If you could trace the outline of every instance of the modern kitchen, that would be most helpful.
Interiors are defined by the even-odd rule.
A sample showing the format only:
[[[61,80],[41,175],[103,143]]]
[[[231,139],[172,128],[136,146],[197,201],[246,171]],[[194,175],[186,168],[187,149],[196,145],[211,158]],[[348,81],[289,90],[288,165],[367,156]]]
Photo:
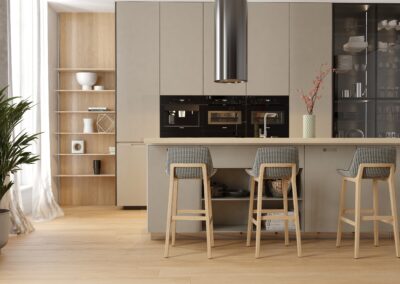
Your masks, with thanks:
[[[11,266],[19,261],[24,248],[35,256],[38,244],[49,243],[49,251],[37,265],[40,271],[55,258],[62,263],[80,261],[82,266],[57,266],[62,273],[58,277],[50,273],[44,280],[75,280],[79,283],[107,283],[111,281],[132,283],[266,283],[382,283],[398,283],[398,262],[400,258],[399,199],[400,163],[400,1],[322,0],[313,1],[225,0],[90,0],[80,1],[49,0],[49,98],[51,173],[52,192],[64,215],[47,223],[35,224],[36,232],[22,237],[10,238],[0,257],[0,271],[3,255],[11,255],[15,249],[19,255],[2,263]],[[22,280],[10,274],[3,279],[0,273],[0,280]],[[71,273],[75,268],[79,271],[75,279]]]

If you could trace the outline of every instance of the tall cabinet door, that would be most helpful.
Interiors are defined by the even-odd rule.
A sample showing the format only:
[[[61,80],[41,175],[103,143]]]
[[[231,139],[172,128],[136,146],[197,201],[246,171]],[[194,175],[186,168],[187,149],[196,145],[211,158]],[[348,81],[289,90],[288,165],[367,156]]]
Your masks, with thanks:
[[[249,3],[248,8],[248,72],[247,95],[289,95],[289,3]]]
[[[147,2],[116,2],[116,9],[117,16],[116,25],[117,50],[116,54],[117,58],[117,142],[140,142],[146,137],[158,137],[159,133],[159,111],[158,107],[159,101],[159,4]]]
[[[331,64],[332,60],[332,3],[291,3],[290,6],[290,108],[290,137],[302,137],[302,117],[306,112],[306,108],[304,104],[296,90],[302,89],[307,93],[312,87],[312,83],[320,68],[321,64]],[[332,80],[330,75],[325,80],[319,94],[322,96],[317,102],[313,113],[317,116],[316,131],[316,137],[332,137]]]
[[[214,3],[204,3],[204,95],[210,96],[213,95],[246,95],[246,83],[236,84],[230,84],[216,83],[214,82],[215,74],[215,24]]]
[[[160,68],[161,78],[161,95],[203,95],[203,3],[160,3],[160,33],[160,44],[161,64]]]
[[[128,143],[117,143],[117,153],[118,157],[117,162],[117,169],[118,173],[117,184],[117,206],[147,206],[147,194],[146,169],[147,165],[146,150],[146,146],[142,144]]]

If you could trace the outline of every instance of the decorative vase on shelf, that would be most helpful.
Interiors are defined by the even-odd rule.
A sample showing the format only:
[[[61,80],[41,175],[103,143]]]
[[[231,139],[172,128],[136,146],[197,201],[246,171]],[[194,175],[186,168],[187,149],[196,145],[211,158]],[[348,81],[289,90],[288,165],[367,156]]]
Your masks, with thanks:
[[[93,128],[94,122],[94,120],[90,118],[84,118],[83,121],[83,133],[93,133],[94,131],[94,126]]]
[[[311,114],[306,114],[308,115],[303,115],[303,138],[315,138],[315,115]]]

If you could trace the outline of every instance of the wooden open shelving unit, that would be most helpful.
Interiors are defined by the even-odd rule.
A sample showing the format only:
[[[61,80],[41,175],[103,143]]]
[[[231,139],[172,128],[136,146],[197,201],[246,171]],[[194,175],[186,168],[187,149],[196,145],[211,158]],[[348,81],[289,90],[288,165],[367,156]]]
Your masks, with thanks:
[[[90,205],[115,205],[116,201],[115,170],[115,154],[109,154],[109,147],[115,147],[115,133],[83,133],[83,118],[93,118],[95,123],[98,114],[115,115],[115,15],[111,13],[59,13],[59,49],[58,86],[55,92],[57,99],[57,108],[54,112],[57,116],[57,131],[53,134],[57,136],[58,150],[54,155],[58,163],[58,172],[55,176],[58,185],[60,202],[63,205],[73,206]],[[81,90],[81,86],[76,81],[75,74],[82,71],[97,72],[97,80],[96,85],[103,85],[106,89],[100,91],[88,90]],[[85,154],[71,154],[71,140],[85,140]],[[93,162],[96,158],[101,160],[101,175],[93,175]],[[90,106],[106,106],[108,111],[87,111]]]

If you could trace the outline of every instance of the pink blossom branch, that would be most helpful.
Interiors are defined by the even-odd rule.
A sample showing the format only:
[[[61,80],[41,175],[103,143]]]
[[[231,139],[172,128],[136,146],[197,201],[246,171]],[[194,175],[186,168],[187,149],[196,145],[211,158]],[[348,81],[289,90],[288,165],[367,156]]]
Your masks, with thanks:
[[[297,90],[298,93],[305,103],[308,114],[312,115],[313,113],[316,100],[321,99],[322,96],[317,94],[322,87],[323,82],[326,77],[334,70],[331,68],[326,64],[321,64],[319,72],[313,81],[313,85],[311,89],[308,91],[307,95],[305,95],[303,90]]]

